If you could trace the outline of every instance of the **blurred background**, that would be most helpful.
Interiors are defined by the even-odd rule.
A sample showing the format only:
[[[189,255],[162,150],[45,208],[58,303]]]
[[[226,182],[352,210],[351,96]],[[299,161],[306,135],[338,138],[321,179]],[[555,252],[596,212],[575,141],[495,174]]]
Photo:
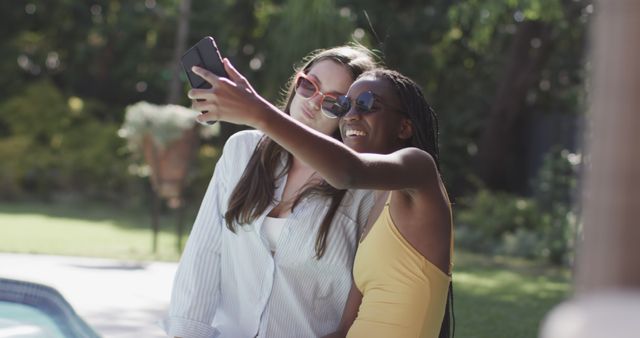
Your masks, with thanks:
[[[164,116],[161,127],[132,117],[161,111],[169,104],[188,106],[187,83],[177,62],[181,53],[204,36],[213,35],[223,56],[229,58],[263,96],[277,103],[295,64],[310,51],[355,41],[375,50],[387,66],[416,79],[439,116],[442,173],[454,203],[457,249],[454,272],[457,332],[460,337],[536,337],[540,321],[553,306],[569,296],[575,244],[581,233],[580,211],[574,206],[583,160],[581,142],[587,98],[588,44],[589,23],[595,10],[590,0],[481,0],[386,1],[292,0],[254,1],[245,0],[27,1],[1,1],[0,71],[0,252],[112,258],[139,261],[177,261],[225,140],[241,127],[224,124],[204,128]],[[167,169],[164,162],[186,163],[185,168]],[[166,154],[172,147],[183,157],[173,160]],[[162,188],[162,182],[178,183],[172,188]],[[176,172],[175,177],[161,177],[160,173]]]

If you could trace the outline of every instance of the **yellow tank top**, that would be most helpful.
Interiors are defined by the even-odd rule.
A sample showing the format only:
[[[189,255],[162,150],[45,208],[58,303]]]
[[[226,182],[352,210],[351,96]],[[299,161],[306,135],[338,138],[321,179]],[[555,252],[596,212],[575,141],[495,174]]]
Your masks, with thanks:
[[[355,258],[353,270],[355,284],[363,296],[357,317],[348,333],[346,338],[406,337],[434,338],[438,336],[443,318],[447,299],[450,277],[430,262],[411,245],[401,234],[393,222],[389,212],[389,199],[382,212],[359,247]]]

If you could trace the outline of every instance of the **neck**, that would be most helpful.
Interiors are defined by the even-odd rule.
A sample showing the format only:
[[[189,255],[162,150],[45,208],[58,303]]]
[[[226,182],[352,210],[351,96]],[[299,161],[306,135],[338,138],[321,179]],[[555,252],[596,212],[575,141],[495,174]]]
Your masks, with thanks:
[[[386,200],[391,192],[392,191],[382,190],[379,190],[375,191],[375,199],[378,200],[382,200],[386,201]]]

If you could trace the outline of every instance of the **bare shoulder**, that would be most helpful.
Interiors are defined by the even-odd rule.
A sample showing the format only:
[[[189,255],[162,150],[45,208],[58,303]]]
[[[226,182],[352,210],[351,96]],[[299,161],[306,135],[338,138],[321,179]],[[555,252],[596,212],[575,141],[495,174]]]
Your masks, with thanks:
[[[424,178],[429,178],[433,179],[438,175],[438,171],[436,163],[433,157],[427,152],[421,149],[413,147],[408,147],[399,150],[394,153],[404,163],[422,171],[427,176]]]
[[[412,184],[401,191],[408,194],[410,198],[407,202],[412,203],[418,202],[421,199],[428,198],[432,198],[438,187],[441,183],[440,174],[435,160],[429,153],[421,149],[413,147],[409,147],[398,150],[392,154],[402,167],[407,169],[402,172],[409,177]]]
[[[427,165],[431,164],[435,166],[435,162],[432,156],[427,152],[421,149],[414,147],[408,147],[397,150],[393,153],[406,160],[416,161],[420,161]]]
[[[396,191],[393,198],[398,210],[404,214],[423,219],[427,216],[432,219],[448,220],[451,211],[449,198],[435,159],[428,153],[421,149],[413,147],[409,147],[396,151],[394,154],[402,164],[403,166],[410,169],[404,173],[412,176],[411,181],[414,183],[409,187]]]

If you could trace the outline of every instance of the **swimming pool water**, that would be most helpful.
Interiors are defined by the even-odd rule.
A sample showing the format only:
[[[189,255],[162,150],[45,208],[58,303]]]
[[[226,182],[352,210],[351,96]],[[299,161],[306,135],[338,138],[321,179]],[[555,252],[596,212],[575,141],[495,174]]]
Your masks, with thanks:
[[[34,307],[22,304],[10,302],[0,301],[0,338],[42,338],[46,337],[55,338],[66,338],[60,330],[54,321],[45,313]]]
[[[22,281],[0,278],[0,338],[75,338],[80,337],[85,338],[99,338],[99,335],[78,316],[70,305],[58,291],[45,285]]]

